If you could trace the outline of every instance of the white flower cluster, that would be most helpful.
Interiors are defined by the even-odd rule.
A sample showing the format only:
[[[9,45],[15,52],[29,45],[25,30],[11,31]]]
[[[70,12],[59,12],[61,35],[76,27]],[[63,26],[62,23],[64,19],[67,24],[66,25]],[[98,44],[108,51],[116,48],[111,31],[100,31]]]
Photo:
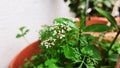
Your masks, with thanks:
[[[57,36],[57,38],[61,39],[65,37],[65,33],[71,31],[72,30],[70,26],[66,24],[68,23],[66,22],[63,23],[65,24],[61,23],[55,23],[55,24],[52,28],[51,26],[51,30],[53,30],[53,36]]]
[[[47,48],[55,45],[55,43],[56,39],[53,39],[51,36],[50,38],[41,42],[41,45],[43,45]]]
[[[56,38],[57,39],[61,39],[65,37],[66,36],[66,32],[68,32],[72,30],[70,26],[66,24],[68,23],[66,22],[62,23],[56,23],[52,26],[50,26],[50,31],[53,32],[53,36],[52,36],[46,40],[42,41],[41,44],[42,45],[46,47],[47,48],[55,45]]]

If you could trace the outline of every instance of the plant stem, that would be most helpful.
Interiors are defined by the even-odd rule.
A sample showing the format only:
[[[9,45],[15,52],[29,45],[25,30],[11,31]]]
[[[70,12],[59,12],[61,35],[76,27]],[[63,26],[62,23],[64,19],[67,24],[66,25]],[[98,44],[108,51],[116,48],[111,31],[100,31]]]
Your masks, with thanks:
[[[84,64],[85,57],[86,56],[84,56],[82,61],[79,67],[77,68],[82,68],[83,62]]]
[[[29,44],[28,40],[24,37],[26,36],[23,36],[24,40]]]
[[[117,39],[120,33],[120,30],[119,30],[116,35],[111,44],[110,43],[110,47],[109,47],[107,52],[109,52],[113,45]]]
[[[87,11],[89,7],[88,8],[89,4],[89,0],[86,0],[85,12],[85,23],[83,24],[86,24],[86,21]]]

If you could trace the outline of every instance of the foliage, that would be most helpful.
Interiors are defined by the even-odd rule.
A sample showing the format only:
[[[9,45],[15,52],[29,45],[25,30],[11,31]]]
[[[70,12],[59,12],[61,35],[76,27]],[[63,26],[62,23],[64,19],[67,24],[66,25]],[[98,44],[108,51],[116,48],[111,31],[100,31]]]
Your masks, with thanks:
[[[20,38],[25,36],[29,31],[30,30],[25,28],[27,27],[23,26],[19,28],[19,29],[21,33],[18,33],[16,36],[16,38]]]
[[[112,10],[112,6],[113,8],[114,2],[116,0],[89,0],[89,11],[91,12],[90,15],[99,15],[97,12],[94,8],[95,6],[103,9],[104,10],[111,12]],[[69,5],[68,5],[71,11],[72,12],[76,14],[76,17],[82,16],[80,15],[84,13],[85,5],[86,7],[85,3],[86,5],[86,0],[64,0],[64,2],[70,1],[68,2],[70,2]]]
[[[24,65],[20,67],[25,68],[98,68],[102,67],[106,65],[110,67],[114,67],[116,62],[117,62],[118,55],[120,54],[120,43],[116,42],[115,42],[118,36],[117,34],[112,43],[106,41],[106,42],[98,40],[98,38],[90,34],[86,34],[85,32],[91,32],[89,31],[98,32],[102,32],[100,33],[106,32],[111,30],[111,27],[108,26],[104,24],[97,24],[88,26],[82,25],[84,24],[83,20],[84,20],[84,16],[81,23],[83,23],[78,26],[76,26],[76,20],[65,18],[58,18],[54,19],[54,24],[52,25],[45,25],[41,31],[40,29],[39,35],[40,45],[39,43],[40,50],[44,51],[42,52],[32,56],[31,59],[27,59]],[[115,20],[114,19],[109,13],[107,13],[99,8],[96,8],[97,11],[108,19],[113,26],[118,32],[119,35],[120,31],[118,29],[118,27]],[[96,46],[99,45],[102,49],[104,51],[104,55],[99,49],[100,48]],[[100,28],[97,28],[98,27]]]

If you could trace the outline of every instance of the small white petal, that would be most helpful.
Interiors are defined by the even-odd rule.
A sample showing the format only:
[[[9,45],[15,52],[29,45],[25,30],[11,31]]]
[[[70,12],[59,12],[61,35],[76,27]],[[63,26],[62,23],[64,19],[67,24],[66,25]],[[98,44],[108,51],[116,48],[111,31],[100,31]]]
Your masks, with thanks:
[[[64,33],[66,32],[62,29],[62,31],[60,32]]]
[[[56,35],[57,33],[56,29],[53,33],[53,35]]]

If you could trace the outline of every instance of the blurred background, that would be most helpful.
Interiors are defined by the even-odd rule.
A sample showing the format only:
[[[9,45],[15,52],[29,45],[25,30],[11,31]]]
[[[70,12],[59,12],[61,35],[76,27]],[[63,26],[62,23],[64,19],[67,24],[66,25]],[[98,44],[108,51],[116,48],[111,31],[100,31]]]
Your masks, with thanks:
[[[31,43],[37,40],[38,38],[38,33],[40,28],[41,30],[41,25],[48,24],[52,24],[53,19],[57,17],[70,17],[70,18],[75,16],[74,14],[70,13],[68,6],[66,5],[69,5],[62,0],[0,0],[0,68],[8,68],[8,65],[13,58],[25,47],[29,44],[22,38],[18,39],[16,39],[16,34],[19,33],[19,27],[23,26],[27,26],[25,27],[31,30],[30,31],[26,36],[26,39]]]

